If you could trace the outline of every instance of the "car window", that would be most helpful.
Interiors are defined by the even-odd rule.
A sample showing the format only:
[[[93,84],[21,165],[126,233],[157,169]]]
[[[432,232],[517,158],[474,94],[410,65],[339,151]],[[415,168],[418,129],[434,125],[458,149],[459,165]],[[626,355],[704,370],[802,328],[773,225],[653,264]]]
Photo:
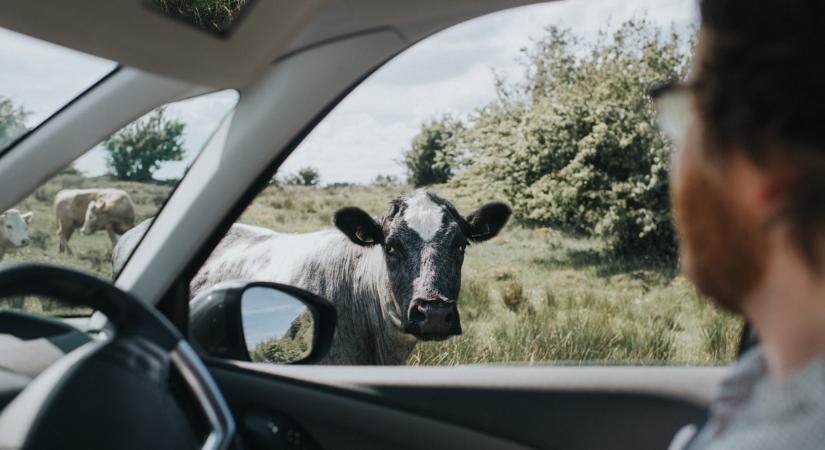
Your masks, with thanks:
[[[231,89],[212,93],[164,105],[152,111],[110,136],[41,185],[21,202],[0,213],[0,259],[4,262],[38,262],[55,264],[91,272],[105,279],[112,279],[112,253],[114,245],[121,235],[139,223],[156,215],[209,138],[236,105],[239,94]],[[0,124],[16,124],[13,133],[33,127],[111,69],[113,65],[82,54],[0,30],[0,42],[11,43],[0,50],[4,70],[0,72]],[[88,309],[72,309],[33,297],[0,299],[0,309],[16,309],[56,315],[88,314]],[[56,72],[75,81],[60,80],[58,84],[48,71]],[[61,64],[61,71],[52,70],[56,60]],[[19,68],[37,68],[39,73]],[[43,58],[53,58],[47,64]],[[16,64],[4,64],[14,59]]]
[[[667,178],[672,147],[655,126],[647,89],[657,81],[684,78],[692,55],[697,20],[694,1],[598,1],[553,3],[510,10],[461,24],[419,43],[376,72],[333,110],[294,152],[240,218],[231,231],[193,280],[193,296],[228,278],[252,278],[289,283],[328,298],[338,307],[338,333],[325,363],[451,365],[487,363],[572,364],[722,364],[733,360],[742,323],[705,301],[679,272],[676,240],[669,211]]]
[[[0,153],[29,131],[37,126],[89,87],[116,68],[116,63],[52,44],[1,28],[0,29],[0,112]],[[63,70],[53,70],[59,66]]]

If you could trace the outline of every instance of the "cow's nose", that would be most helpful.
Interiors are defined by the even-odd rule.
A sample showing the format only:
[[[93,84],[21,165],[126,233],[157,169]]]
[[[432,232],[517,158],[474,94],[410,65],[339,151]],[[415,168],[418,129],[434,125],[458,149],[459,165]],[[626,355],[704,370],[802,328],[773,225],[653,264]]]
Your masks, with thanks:
[[[29,244],[31,239],[25,238],[21,240],[21,245],[24,246]]]
[[[455,301],[429,300],[420,298],[416,298],[411,302],[411,306],[409,312],[409,321],[414,324],[418,334],[434,336],[444,336],[456,334],[460,334],[461,330],[457,307]]]

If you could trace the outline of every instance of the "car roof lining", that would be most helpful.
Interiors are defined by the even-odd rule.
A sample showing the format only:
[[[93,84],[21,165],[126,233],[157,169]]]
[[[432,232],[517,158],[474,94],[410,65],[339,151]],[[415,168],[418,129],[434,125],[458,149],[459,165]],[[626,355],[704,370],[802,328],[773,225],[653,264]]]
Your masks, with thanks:
[[[241,83],[252,78],[286,49],[321,5],[323,0],[282,0],[277,2],[255,1],[243,20],[231,35],[221,37],[183,23],[180,19],[163,14],[146,2],[139,0],[87,0],[81,3],[58,0],[40,0],[36,2],[0,3],[0,26],[130,66],[207,86],[220,87]]]

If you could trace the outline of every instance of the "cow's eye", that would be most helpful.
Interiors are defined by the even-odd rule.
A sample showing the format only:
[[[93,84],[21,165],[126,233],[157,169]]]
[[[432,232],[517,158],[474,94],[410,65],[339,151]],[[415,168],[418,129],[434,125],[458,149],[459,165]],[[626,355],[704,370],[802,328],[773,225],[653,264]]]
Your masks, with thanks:
[[[466,244],[460,244],[458,248],[459,253],[464,253],[466,249]]]
[[[6,225],[6,229],[7,229],[11,230],[12,228],[12,226],[10,225]]]
[[[399,254],[398,249],[395,245],[391,244],[386,244],[384,248],[385,248],[385,252],[389,255],[396,256]]]

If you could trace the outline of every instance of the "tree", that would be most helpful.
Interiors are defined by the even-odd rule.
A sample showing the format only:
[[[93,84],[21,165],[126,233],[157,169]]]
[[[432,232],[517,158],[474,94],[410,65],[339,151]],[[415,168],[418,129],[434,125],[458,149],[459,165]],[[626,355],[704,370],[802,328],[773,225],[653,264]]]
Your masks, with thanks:
[[[372,182],[373,185],[381,187],[387,187],[392,186],[398,184],[399,181],[397,176],[389,174],[385,175],[379,173]]]
[[[408,181],[416,187],[447,182],[453,174],[458,164],[460,152],[459,136],[464,128],[462,123],[448,114],[439,119],[422,124],[421,130],[413,139],[410,148],[404,154],[404,161],[407,171]]]
[[[11,100],[0,96],[0,149],[5,148],[15,140],[26,132],[25,120],[30,113],[26,111],[21,107],[15,107]]]
[[[160,167],[163,162],[182,160],[185,154],[183,146],[183,133],[186,125],[180,121],[165,117],[165,108],[158,108],[147,117],[132,123],[105,140],[103,144],[108,153],[107,158],[107,166],[114,177],[121,180],[126,180],[147,182],[153,180],[153,173]]]
[[[584,44],[568,30],[550,26],[545,36],[524,52],[525,82],[514,85],[498,80],[498,98],[474,115],[463,138],[473,154],[466,175],[493,181],[513,205],[515,217],[524,223],[541,225],[604,238],[612,249],[620,253],[650,256],[672,260],[677,253],[668,199],[668,169],[672,146],[655,127],[653,110],[647,91],[655,81],[684,79],[689,66],[692,42],[685,43],[674,33],[664,36],[647,21],[627,21],[613,33],[602,32],[595,42]]]
[[[285,183],[290,185],[307,186],[317,186],[320,182],[320,174],[317,168],[309,166],[300,169],[295,173],[285,177]]]

